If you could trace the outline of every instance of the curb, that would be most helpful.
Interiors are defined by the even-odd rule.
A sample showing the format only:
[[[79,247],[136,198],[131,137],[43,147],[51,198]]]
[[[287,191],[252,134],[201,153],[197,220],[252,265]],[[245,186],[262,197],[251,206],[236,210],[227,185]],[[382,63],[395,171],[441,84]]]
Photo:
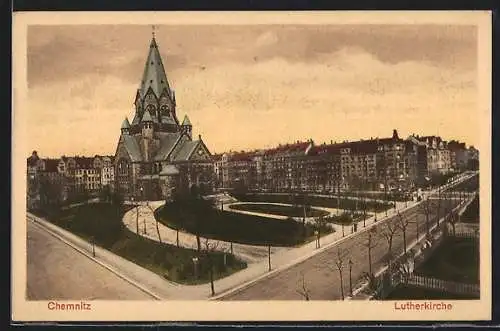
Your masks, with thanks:
[[[383,218],[369,224],[356,232],[350,233],[345,236],[338,239],[321,247],[321,248],[312,250],[311,253],[302,256],[294,260],[289,263],[265,273],[247,282],[241,284],[218,295],[209,298],[208,300],[217,300],[238,292],[241,291],[259,281],[271,276],[276,273],[283,271],[295,265],[305,261],[310,258],[327,250],[357,235],[369,230],[372,227],[376,225],[384,222],[395,216],[393,215],[388,215],[389,216],[384,216]],[[416,205],[406,207],[398,211],[405,211],[418,206]]]
[[[83,249],[77,246],[77,244],[72,243],[70,239],[65,239],[62,234],[58,233],[42,222],[46,222],[45,221],[33,215],[29,215],[28,220],[32,221],[34,224],[48,233],[59,240],[96,263],[105,268],[111,272],[135,287],[157,300],[163,300],[162,298],[152,292],[141,285],[135,281],[126,276],[109,265],[97,259]],[[50,224],[57,228],[59,228],[56,225]]]
[[[239,292],[264,279],[285,270],[310,258],[336,245],[340,244],[344,241],[356,235],[368,230],[376,224],[382,223],[394,217],[394,212],[393,215],[388,215],[368,225],[357,232],[351,233],[318,249],[313,250],[312,254],[308,254],[292,261],[289,263],[261,275],[247,282],[241,284],[218,295],[208,298],[208,300],[217,300]],[[423,200],[403,208],[397,211],[403,212],[416,207],[423,202]],[[446,187],[455,186],[471,178],[472,176],[464,179],[452,185],[443,185]],[[415,242],[412,247],[416,244]]]

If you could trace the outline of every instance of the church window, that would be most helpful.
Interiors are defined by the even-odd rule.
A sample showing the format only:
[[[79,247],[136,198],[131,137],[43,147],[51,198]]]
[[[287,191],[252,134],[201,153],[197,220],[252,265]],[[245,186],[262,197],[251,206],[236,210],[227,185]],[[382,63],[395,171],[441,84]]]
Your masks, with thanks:
[[[152,66],[154,64],[152,60],[151,63]]]
[[[150,83],[153,83],[153,80],[150,80]]]

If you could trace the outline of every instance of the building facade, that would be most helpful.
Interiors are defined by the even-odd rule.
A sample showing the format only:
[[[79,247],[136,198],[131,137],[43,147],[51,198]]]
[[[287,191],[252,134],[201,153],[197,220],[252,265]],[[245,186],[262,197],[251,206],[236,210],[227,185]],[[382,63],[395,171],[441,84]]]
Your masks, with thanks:
[[[385,138],[371,138],[367,140],[335,142],[328,144],[315,145],[312,140],[282,145],[275,148],[245,152],[231,152],[218,155],[214,165],[218,187],[231,188],[238,186],[244,186],[249,189],[276,191],[291,191],[338,192],[344,190],[375,190],[379,191],[396,190],[411,190],[417,186],[423,185],[431,174],[444,174],[454,170],[453,160],[462,164],[471,162],[460,159],[454,152],[454,144],[449,145],[439,137],[423,137],[412,135],[405,139],[399,137],[397,130],[393,130],[392,136]],[[467,160],[477,153],[467,151]]]

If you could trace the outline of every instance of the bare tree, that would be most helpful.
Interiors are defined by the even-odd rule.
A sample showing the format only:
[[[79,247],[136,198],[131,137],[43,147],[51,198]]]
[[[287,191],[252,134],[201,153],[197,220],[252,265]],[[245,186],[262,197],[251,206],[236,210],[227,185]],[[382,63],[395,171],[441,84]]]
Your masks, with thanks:
[[[214,264],[212,259],[213,257],[213,253],[217,250],[219,243],[220,242],[213,242],[215,241],[210,242],[208,238],[206,238],[204,244],[204,252],[206,259],[207,263],[208,261],[209,272],[211,291],[211,296],[215,295],[214,282],[214,269],[213,271]]]
[[[339,273],[340,279],[340,287],[342,300],[346,299],[345,298],[344,292],[343,275],[344,262],[346,254],[344,251],[339,248],[337,250],[337,258],[335,262],[335,266]]]
[[[152,206],[147,203],[147,205],[151,212],[155,220],[155,224],[157,232],[158,238],[159,238],[159,242],[162,243],[159,227],[159,222],[155,214],[155,211]]]
[[[402,216],[398,210],[397,215],[397,227],[401,230],[403,234],[403,238],[404,252],[406,255],[407,251],[406,232],[409,225],[410,224],[409,219],[410,218],[404,217]]]
[[[366,227],[367,209],[367,199],[366,197],[362,197],[362,204],[363,220],[363,227]]]
[[[321,230],[324,228],[326,221],[323,215],[318,217],[314,218],[315,227],[317,231],[317,236],[316,241],[317,239],[317,245],[319,249],[320,245]]]
[[[393,239],[396,232],[398,228],[394,223],[390,222],[385,222],[387,223],[384,223],[382,228],[381,235],[387,242],[388,246],[388,250],[387,254],[388,262],[389,267],[390,267],[392,258],[392,249]]]
[[[430,233],[430,219],[432,211],[431,206],[431,202],[428,197],[422,201],[419,206],[420,206],[420,210],[424,213],[425,217],[426,229],[426,234],[429,235]]]
[[[137,205],[136,208],[136,232],[139,236],[139,205]]]
[[[364,244],[366,248],[367,246],[368,252],[368,258],[369,274],[372,275],[372,258],[371,253],[372,255],[372,249],[376,247],[378,244],[377,230],[373,226],[368,232],[368,236],[365,243]]]
[[[310,299],[310,291],[306,285],[304,273],[301,273],[301,282],[300,287],[296,292],[302,296],[306,301],[309,301]]]
[[[459,221],[460,220],[459,216],[457,212],[451,212],[450,216],[448,218],[448,222],[452,227],[452,231],[454,237],[456,234],[456,225]]]

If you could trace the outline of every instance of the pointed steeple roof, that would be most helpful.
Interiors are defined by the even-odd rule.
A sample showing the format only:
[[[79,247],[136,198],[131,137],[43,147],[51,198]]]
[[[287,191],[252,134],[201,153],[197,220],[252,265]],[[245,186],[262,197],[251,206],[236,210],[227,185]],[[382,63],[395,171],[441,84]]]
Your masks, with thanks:
[[[142,122],[153,122],[153,120],[149,112],[150,111],[145,111],[144,115],[142,119]]]
[[[187,115],[185,115],[182,123],[183,126],[192,126],[192,125]]]
[[[121,128],[122,129],[128,129],[130,128],[130,124],[127,117],[126,117],[122,123]]]
[[[149,51],[145,65],[139,91],[141,96],[144,97],[150,87],[151,87],[156,96],[156,97],[160,97],[163,90],[166,89],[169,96],[172,95],[165,71],[156,41],[154,35],[150,44]]]

